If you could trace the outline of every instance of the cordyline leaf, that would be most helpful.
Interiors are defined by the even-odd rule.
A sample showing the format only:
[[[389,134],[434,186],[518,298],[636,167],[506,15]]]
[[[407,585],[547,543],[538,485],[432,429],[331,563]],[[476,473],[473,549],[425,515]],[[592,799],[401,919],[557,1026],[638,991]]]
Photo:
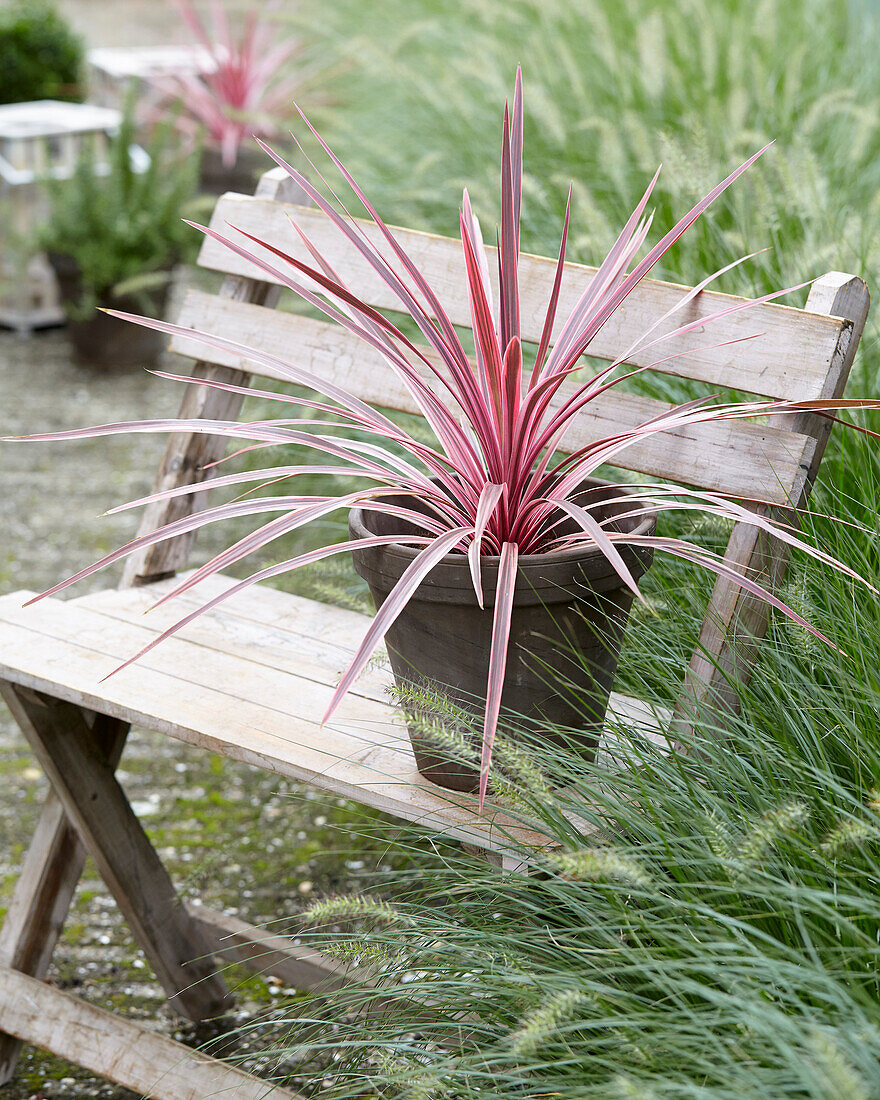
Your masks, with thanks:
[[[506,348],[511,340],[520,334],[518,267],[518,230],[515,220],[514,172],[511,161],[512,156],[508,109],[505,105],[502,145],[501,230],[499,246],[500,316],[499,334],[502,347]]]
[[[785,603],[767,589],[743,574],[704,548],[677,539],[655,536],[627,537],[627,542],[632,545],[649,545],[702,566],[733,582],[746,591],[762,600],[781,612],[833,649],[846,656],[844,651]]]
[[[296,498],[265,498],[223,505],[202,511],[167,524],[150,533],[138,537],[89,566],[27,601],[26,606],[51,596],[58,592],[143,548],[198,529],[206,524],[229,518],[288,508]]]
[[[279,443],[291,441],[288,432],[276,426],[265,426],[234,421],[214,421],[205,419],[179,420],[160,420],[120,422],[79,429],[70,429],[58,432],[2,437],[2,442],[25,442],[58,441],[91,438],[108,435],[143,433],[147,434],[183,431],[205,434],[262,439],[268,442]]]
[[[516,462],[516,456],[512,452],[516,440],[515,427],[519,416],[522,381],[522,351],[519,336],[513,336],[506,349],[503,364],[502,389],[503,427],[503,439],[502,454],[508,468]]]
[[[510,139],[511,185],[513,204],[513,221],[515,233],[515,244],[517,256],[519,255],[520,241],[523,146],[523,130],[524,126],[523,107],[523,87],[521,66],[517,65],[516,73]],[[515,334],[519,335],[518,329]]]
[[[154,606],[158,606],[180,595],[207,577],[219,572],[245,557],[261,549],[269,543],[341,508],[350,508],[357,504],[367,510],[379,509],[377,502],[366,498],[363,490],[344,496],[321,501],[272,521],[243,538],[188,575],[183,581],[160,598]],[[387,515],[396,515],[427,530],[433,530],[440,537],[438,526],[430,518],[408,509],[384,502],[380,510]],[[395,490],[369,490],[374,495],[394,493]],[[398,535],[398,541],[405,541],[405,537]]]
[[[455,329],[432,288],[382,219],[343,163],[330,148],[302,111],[297,108],[298,112],[308,128],[343,176],[358,199],[366,209],[419,291],[428,303],[452,360],[464,367],[465,356]],[[411,295],[405,291],[403,301],[411,300]],[[402,288],[403,284],[395,278],[393,282]]]
[[[488,260],[478,218],[473,212],[467,188],[463,192],[462,210],[464,217],[464,225],[478,260],[485,296],[492,312],[492,292],[489,269]]]
[[[562,361],[564,353],[570,345],[578,326],[582,324],[589,308],[601,287],[607,284],[608,273],[618,262],[621,254],[630,242],[659,176],[659,167],[611,250],[600,266],[571,313],[556,341],[553,352],[542,369],[542,374],[552,372],[557,361]]]
[[[564,352],[559,352],[559,342],[548,360],[547,368],[567,365],[577,360],[609,318],[675,242],[714,201],[774,143],[770,142],[749,158],[702,199],[674,226],[623,281],[604,303],[590,318],[588,323],[571,335],[564,347]]]
[[[110,315],[170,335],[193,339],[215,349],[231,352],[243,358],[268,367],[277,372],[282,379],[317,391],[344,407],[362,415],[368,423],[393,431],[397,428],[390,420],[348,391],[344,390],[318,375],[298,367],[278,357],[228,339],[153,318],[143,317],[115,310],[104,310]],[[201,379],[199,384],[210,384],[209,380]]]
[[[451,322],[416,267],[388,229],[356,186],[347,170],[329,149],[314,129],[314,134],[342,172],[370,213],[383,235],[407,270],[434,305],[435,313],[439,326],[435,325],[381,254],[364,237],[356,222],[342,218],[305,176],[263,143],[258,142],[277,164],[285,169],[341,231],[398,297],[425,336],[449,367],[455,378],[466,383],[466,357]],[[307,125],[312,126],[303,115]]]
[[[423,460],[435,475],[444,480],[444,475],[455,469],[446,455],[416,439],[402,428],[380,414],[373,418],[364,417],[358,412],[297,396],[246,386],[240,386],[214,379],[188,375],[180,375],[153,369],[148,372],[158,377],[191,385],[208,387],[251,397],[309,408],[328,414],[348,418],[357,430],[369,433],[387,441],[400,444]],[[202,466],[206,470],[238,454]]]
[[[518,562],[518,548],[515,543],[505,542],[502,546],[498,573],[490,653],[479,788],[479,809],[483,809],[488,783],[489,771],[499,715],[508,655],[509,641]]]
[[[565,254],[570,221],[572,190],[570,186],[568,194],[561,238],[554,280],[540,340],[530,381],[530,388],[534,386],[540,375],[550,343],[555,320],[565,262]]]
[[[393,346],[390,340],[381,338],[367,326],[357,324],[352,318],[330,304],[327,300],[312,292],[300,282],[289,277],[270,264],[210,228],[193,223],[187,223],[198,229],[268,273],[275,279],[297,293],[309,303],[379,351],[404,383],[434,431],[447,449],[451,459],[463,462],[465,470],[478,468],[476,456],[468,454],[467,441],[455,419],[427,386],[416,370]],[[131,318],[138,323],[151,327],[160,327],[146,318]],[[429,361],[425,360],[432,371],[437,374],[436,368]],[[204,336],[189,329],[189,336]],[[324,393],[324,388],[319,384],[315,388]],[[450,385],[443,379],[448,390]]]
[[[468,549],[468,557],[471,574],[477,601],[482,610],[484,606],[480,561],[482,553],[481,546],[484,533],[487,525],[491,517],[503,495],[506,487],[502,485],[487,483],[483,489],[478,504],[474,528],[474,538]]]
[[[233,34],[222,3],[210,5],[210,28],[204,24],[191,0],[177,0],[175,7],[195,40],[207,56],[211,67],[203,73],[179,73],[148,76],[148,80],[163,97],[166,107],[174,101],[184,108],[176,117],[177,126],[184,132],[193,133],[203,126],[220,149],[223,165],[234,165],[240,144],[247,135],[256,131],[267,137],[278,132],[277,117],[288,113],[286,109],[299,78],[285,78],[282,67],[300,48],[295,39],[281,36],[277,21],[271,25],[254,10],[246,14],[241,32],[237,37]]]
[[[640,495],[638,486],[627,482],[627,489],[632,489],[627,495],[610,499],[607,503],[627,503],[641,500],[647,509],[690,510],[717,515],[737,523],[742,523],[757,527],[793,548],[805,552],[816,559],[857,581],[876,594],[880,595],[880,591],[869,581],[838,559],[798,537],[789,525],[770,519],[758,512],[709,491],[692,490],[677,486],[650,486],[648,492]],[[680,501],[666,503],[659,499],[664,494],[671,496],[685,496],[699,503],[686,504]],[[621,512],[614,517],[619,521],[641,513],[637,512]]]
[[[247,471],[178,486],[174,488],[153,493],[141,498],[108,509],[104,514],[110,515],[159,502],[214,489],[244,483],[259,481],[269,478],[276,482],[300,476],[311,475],[362,477],[378,480],[378,475],[342,466],[300,466],[271,467],[253,471]]]
[[[502,419],[502,351],[494,325],[488,300],[486,296],[480,265],[475,253],[462,214],[461,221],[461,232],[466,268],[467,280],[475,343],[479,345],[481,354],[480,358],[485,367],[486,381],[492,404],[492,418],[495,427],[492,434],[493,454],[501,456],[500,436]]]
[[[553,498],[551,502],[567,514],[589,534],[616,572],[626,587],[630,589],[640,602],[646,603],[631,572],[609,536],[602,528],[598,521],[584,508],[565,498]]]
[[[649,328],[637,338],[624,355],[619,358],[618,362],[625,362],[643,345],[645,340],[669,318],[683,309],[710,285],[723,275],[768,250],[763,249],[738,258],[707,276],[693,287],[684,295],[668,310],[654,321]]]
[[[25,437],[9,437],[6,441],[58,441],[67,439],[99,437],[104,435],[169,432],[187,432],[233,438],[257,439],[267,442],[301,446],[321,450],[368,471],[392,478],[399,475],[419,481],[421,473],[394,453],[354,439],[341,440],[297,431],[283,426],[286,422],[230,422],[195,419],[189,420],[132,421]]]

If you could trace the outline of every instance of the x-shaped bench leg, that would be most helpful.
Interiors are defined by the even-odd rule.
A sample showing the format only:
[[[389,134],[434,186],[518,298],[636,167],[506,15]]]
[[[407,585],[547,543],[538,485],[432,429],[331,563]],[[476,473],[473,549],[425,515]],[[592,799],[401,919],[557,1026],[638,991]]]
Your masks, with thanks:
[[[75,829],[70,823],[54,790],[50,789],[34,835],[24,860],[11,902],[0,929],[0,963],[38,979],[45,977],[86,859],[86,852]],[[83,711],[83,720],[91,724],[94,740],[110,767],[115,768],[119,761],[129,727],[127,722]],[[21,1046],[21,1041],[0,1032],[0,1086],[9,1081],[14,1073]],[[11,688],[5,686],[4,697],[11,702]]]
[[[232,1001],[224,983],[215,971],[206,939],[180,902],[165,869],[142,828],[114,774],[125,740],[128,724],[11,684],[1,683],[0,691],[47,775],[52,787],[0,935],[0,962],[38,978],[44,976],[81,872],[86,852],[91,855],[169,997],[169,1005],[180,1014],[195,1021],[217,1016],[229,1008]],[[9,1079],[14,1069],[19,1043],[0,1033],[0,1084]]]

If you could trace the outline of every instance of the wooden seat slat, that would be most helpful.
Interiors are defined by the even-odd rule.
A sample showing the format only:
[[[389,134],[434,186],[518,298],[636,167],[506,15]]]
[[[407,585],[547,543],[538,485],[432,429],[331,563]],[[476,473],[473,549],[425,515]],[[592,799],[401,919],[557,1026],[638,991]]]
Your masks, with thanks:
[[[255,584],[231,597],[183,629],[181,637],[280,670],[304,674],[303,653],[323,661],[318,679],[334,685],[361,641],[368,622],[366,615],[281,591],[264,584]],[[171,587],[171,581],[130,589],[97,591],[68,602],[75,606],[87,608],[140,625],[147,624],[158,631],[165,629],[187,613],[230,588],[236,581],[222,574],[203,579],[200,584],[158,608],[150,610],[156,599]],[[658,718],[644,702],[614,693],[613,715],[645,730],[649,734],[658,724]],[[359,677],[352,690],[356,695],[386,701],[391,680],[389,669],[370,664]]]
[[[192,643],[333,687],[343,675],[366,629],[366,616],[261,585],[254,585],[200,616],[177,635]],[[95,592],[68,602],[73,605],[158,632],[166,629],[210,599],[229,589],[235,582],[225,575],[215,575],[168,603],[151,610],[156,598],[153,586]],[[354,696],[387,704],[390,675],[373,663],[361,675],[352,689]]]
[[[218,608],[121,673],[101,683],[103,677],[168,625],[168,609],[155,624],[143,614],[144,604],[162,593],[158,584],[147,590],[107,592],[73,601],[48,600],[24,610],[21,605],[27,594],[19,592],[0,599],[0,678],[111,714],[187,742],[319,787],[495,850],[506,850],[511,837],[539,849],[547,840],[495,807],[482,819],[475,812],[474,800],[430,785],[418,775],[406,734],[389,703],[379,700],[378,686],[391,678],[380,669],[369,670],[365,690],[359,682],[330,725],[321,727],[320,720],[338,676],[338,662],[321,667],[317,658],[307,665],[297,653],[286,653],[270,635],[278,621],[287,623],[312,602],[268,588],[231,597],[228,610]],[[327,632],[352,649],[367,619],[363,616],[318,604]],[[644,704],[618,696],[616,707],[621,720],[644,727],[646,735],[659,723]],[[214,593],[235,582],[217,577],[211,582]],[[223,626],[224,615],[237,621]]]
[[[647,475],[673,480],[737,497],[766,499],[784,505],[813,440],[771,423],[755,423],[743,420],[695,425],[647,436],[616,456],[613,465]],[[210,332],[288,361],[344,388],[372,405],[412,413],[419,411],[407,389],[378,353],[338,325],[245,303],[234,303],[200,291],[188,292],[178,322],[184,327]],[[570,452],[597,439],[623,432],[669,408],[668,403],[613,389],[597,397],[572,426],[560,449]],[[209,347],[195,338],[175,337],[170,347],[179,354],[277,379],[284,373],[235,354]],[[558,406],[578,383],[568,381],[553,404]],[[452,406],[442,386],[434,385],[436,394]],[[423,349],[432,361],[438,359],[432,349]],[[431,382],[430,372],[425,368],[423,375]]]
[[[630,361],[641,366],[678,352],[687,354],[661,366],[666,373],[770,397],[819,398],[837,346],[850,322],[771,303],[735,313],[651,350],[635,354]],[[269,241],[307,262],[313,262],[288,221],[293,216],[343,279],[369,304],[379,309],[400,310],[399,300],[321,211],[249,196],[226,194],[217,202],[210,226],[250,247],[251,243],[230,229],[235,226]],[[394,232],[437,295],[454,324],[470,328],[471,322],[460,241],[394,226]],[[610,360],[626,353],[634,341],[684,296],[690,288],[655,280],[643,280],[590,345],[590,354]],[[524,340],[538,342],[554,274],[554,260],[523,254],[520,259],[521,319]],[[211,238],[206,238],[199,257],[201,267],[276,283],[281,282]],[[744,300],[707,290],[657,330],[655,336]],[[557,333],[594,273],[595,268],[567,263],[557,315]],[[368,221],[358,221],[366,236],[379,246],[380,232]],[[284,263],[255,245],[254,252],[281,269]],[[717,346],[756,333],[761,336],[749,342]],[[490,276],[495,277],[494,249],[488,249]]]

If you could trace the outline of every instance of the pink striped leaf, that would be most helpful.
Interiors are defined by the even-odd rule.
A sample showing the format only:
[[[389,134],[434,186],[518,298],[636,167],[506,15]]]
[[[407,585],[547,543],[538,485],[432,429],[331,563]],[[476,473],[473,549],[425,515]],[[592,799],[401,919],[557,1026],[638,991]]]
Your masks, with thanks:
[[[173,624],[135,654],[102,678],[102,682],[125,669],[193,621],[254,584],[279,576],[345,551],[391,544],[399,540],[399,536],[375,536],[336,544],[311,551],[258,571],[245,579],[231,586]],[[428,543],[429,539],[413,537],[413,544],[419,545]]]
[[[588,509],[584,508],[570,500],[561,498],[551,498],[550,502],[573,519],[592,539],[614,569],[624,584],[640,602],[646,603],[630,570],[609,536]]]
[[[506,670],[518,563],[518,546],[514,543],[506,542],[502,544],[496,592],[490,653],[479,786],[479,805],[482,812],[487,791],[489,772],[499,716]]]
[[[481,609],[484,607],[481,573],[482,541],[487,526],[495,510],[505,491],[506,486],[491,483],[487,483],[483,488],[478,504],[474,527],[474,537],[468,549],[468,560],[477,601]]]

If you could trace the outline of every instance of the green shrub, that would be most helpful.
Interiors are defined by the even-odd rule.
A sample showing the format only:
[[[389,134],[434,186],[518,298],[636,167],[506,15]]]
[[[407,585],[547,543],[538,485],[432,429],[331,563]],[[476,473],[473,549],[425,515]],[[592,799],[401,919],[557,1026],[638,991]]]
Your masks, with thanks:
[[[19,0],[0,13],[0,103],[12,103],[45,99],[82,100],[83,43],[49,2],[38,0]]]
[[[169,129],[158,129],[149,149],[150,164],[146,171],[136,172],[128,152],[135,134],[130,110],[111,145],[109,171],[101,175],[89,155],[80,159],[72,179],[54,184],[50,190],[51,211],[49,221],[39,235],[39,245],[49,253],[72,258],[78,266],[83,291],[81,299],[74,307],[73,315],[86,316],[112,293],[146,294],[168,278],[173,265],[192,257],[197,241],[196,233],[182,220],[185,206],[195,195],[198,162],[196,157],[181,158],[173,154],[168,144]],[[146,298],[141,308],[150,308]]]

